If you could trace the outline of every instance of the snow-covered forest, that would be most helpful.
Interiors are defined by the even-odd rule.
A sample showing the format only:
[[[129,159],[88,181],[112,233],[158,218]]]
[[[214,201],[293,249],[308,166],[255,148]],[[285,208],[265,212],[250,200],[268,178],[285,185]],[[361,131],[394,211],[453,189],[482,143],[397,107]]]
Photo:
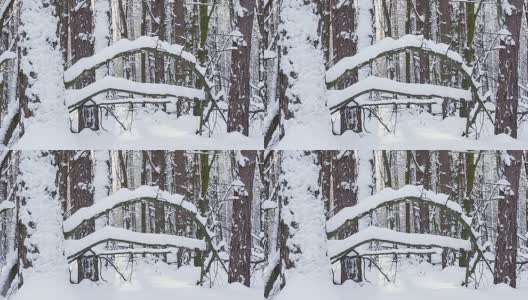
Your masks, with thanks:
[[[528,0],[0,0],[0,300],[186,299],[207,300],[298,300],[401,299],[526,300],[528,289]]]
[[[527,120],[528,92],[527,10],[525,0],[310,0],[0,0],[1,35],[0,40],[1,85],[0,140],[4,146],[16,149],[194,149],[356,149],[360,144],[363,149],[435,149],[440,145],[445,149],[522,149],[528,146]]]
[[[348,299],[353,294],[373,298],[421,299],[433,290],[437,298],[449,296],[464,299],[525,299],[528,294],[527,152],[518,151],[206,151],[7,151],[2,153],[0,187],[0,293],[9,299],[91,299],[96,295],[102,299],[132,299],[178,297],[201,299]]]

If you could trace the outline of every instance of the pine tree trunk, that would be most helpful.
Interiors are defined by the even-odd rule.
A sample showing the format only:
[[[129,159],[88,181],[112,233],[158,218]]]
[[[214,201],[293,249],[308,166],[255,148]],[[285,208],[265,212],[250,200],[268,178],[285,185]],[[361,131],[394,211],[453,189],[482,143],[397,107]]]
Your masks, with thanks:
[[[496,249],[494,272],[494,284],[505,283],[515,288],[517,279],[516,273],[517,269],[517,250],[518,246],[517,229],[517,216],[519,196],[519,184],[520,172],[522,161],[522,151],[518,150],[501,152],[502,171],[499,192],[501,197],[498,202],[498,214]]]
[[[234,186],[234,192],[232,210],[232,224],[231,229],[232,233],[230,247],[228,283],[239,282],[249,287],[250,286],[251,252],[252,247],[251,230],[252,225],[251,218],[253,195],[253,185],[256,163],[257,151],[243,151],[237,154],[233,153],[233,164],[236,169],[236,178],[235,183],[243,186]]]
[[[416,184],[421,185],[427,190],[431,190],[431,162],[430,151],[424,150],[417,150],[416,153],[416,161],[417,165],[416,176]],[[426,203],[420,203],[419,208],[419,233],[430,233],[430,222],[429,205]]]
[[[517,138],[517,116],[519,97],[519,91],[518,78],[520,37],[520,33],[522,21],[523,0],[509,0],[511,12],[503,8],[504,25],[504,29],[512,35],[503,35],[499,36],[500,40],[499,59],[499,69],[496,99],[495,130],[495,134],[500,134],[504,133],[514,138]]]
[[[72,153],[73,157],[70,157],[69,170],[70,210],[72,214],[84,207],[88,207],[94,204],[93,181],[92,175],[93,173],[93,163],[90,151],[77,151]],[[89,279],[96,282],[99,278],[98,261],[94,255],[90,257],[82,257],[77,260],[78,268],[78,275],[77,280],[79,282],[85,279]],[[95,231],[95,220],[89,220],[77,229],[74,238],[79,239]]]
[[[356,205],[358,200],[358,189],[357,182],[358,172],[357,159],[355,153],[352,151],[346,151],[346,153],[340,153],[337,158],[335,167],[332,173],[334,174],[333,186],[335,201],[335,210],[337,212],[344,208]],[[341,268],[341,282],[351,279],[357,282],[363,281],[362,280],[361,258],[351,258],[345,257],[340,260]],[[358,220],[348,223],[339,230],[337,238],[344,239],[353,234],[358,232]]]
[[[355,7],[356,2],[352,1],[346,1],[342,3],[339,1],[330,1],[332,4],[332,19],[331,23],[333,26],[332,35],[333,49],[331,58],[335,63],[342,59],[342,58],[355,55],[357,51],[356,25],[356,17],[357,11]],[[344,107],[340,112],[341,134],[349,130],[356,132],[362,132],[361,108],[357,107]],[[357,82],[358,78],[357,70],[341,78],[335,87],[338,89],[343,89]]]
[[[240,0],[241,9],[236,10],[233,17],[235,26],[234,31],[238,36],[232,37],[233,41],[233,46],[231,52],[231,83],[229,91],[229,100],[227,130],[229,132],[241,132],[244,136],[249,136],[249,109],[251,97],[250,82],[250,61],[252,38],[253,27],[256,4],[256,0]]]
[[[95,48],[93,34],[93,14],[91,1],[79,0],[67,0],[68,6],[68,11],[67,22],[69,26],[69,37],[70,41],[67,53],[68,60],[73,64],[80,60],[81,58],[88,57],[94,54]],[[99,113],[96,106],[82,106],[78,111],[78,131],[88,128],[99,130]],[[82,88],[94,82],[95,80],[95,71],[91,70],[82,75],[75,84],[75,88]]]

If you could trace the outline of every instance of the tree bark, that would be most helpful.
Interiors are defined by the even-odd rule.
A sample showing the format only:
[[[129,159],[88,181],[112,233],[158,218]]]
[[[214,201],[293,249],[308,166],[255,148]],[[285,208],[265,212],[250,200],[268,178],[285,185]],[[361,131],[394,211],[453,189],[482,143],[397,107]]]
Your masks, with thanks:
[[[499,192],[501,197],[498,202],[498,214],[497,232],[496,249],[494,273],[494,284],[505,283],[515,288],[516,286],[517,250],[518,246],[517,231],[517,215],[519,195],[519,184],[520,172],[522,161],[522,151],[518,150],[501,152],[502,171]]]
[[[93,171],[93,165],[92,156],[90,151],[77,151],[71,153],[69,167],[69,184],[70,195],[69,202],[70,202],[69,211],[72,214],[84,207],[88,207],[94,204]],[[98,262],[96,256],[90,257],[82,257],[77,260],[78,268],[78,275],[77,280],[79,282],[85,279],[89,279],[96,282],[99,278]],[[73,238],[79,239],[95,231],[95,220],[90,220],[78,228]]]
[[[242,184],[242,186],[234,186],[234,192],[232,214],[232,224],[231,228],[232,232],[230,248],[228,283],[239,282],[249,287],[250,286],[251,252],[252,245],[251,234],[252,226],[251,217],[253,197],[253,185],[256,163],[257,152],[253,150],[251,151],[242,151],[238,154],[233,154],[233,163],[236,169],[236,179],[235,184]]]
[[[256,0],[240,0],[241,9],[234,12],[234,32],[241,35],[233,37],[233,48],[231,51],[231,83],[229,91],[229,99],[227,132],[241,132],[244,136],[249,136],[249,110],[251,97],[250,82],[250,62],[252,38],[253,26],[256,4]]]
[[[523,0],[510,0],[509,4],[510,11],[503,9],[504,27],[511,35],[500,35],[499,66],[498,82],[496,98],[495,130],[495,134],[506,134],[517,139],[517,116],[519,97],[519,87],[518,80],[520,33],[522,21],[523,4]]]
[[[354,1],[346,1],[344,2],[331,0],[332,18],[331,24],[333,25],[332,32],[333,51],[331,56],[333,61],[337,62],[345,57],[352,56],[357,53],[356,22],[356,16],[357,12]],[[357,107],[344,107],[340,111],[341,135],[348,130],[352,130],[355,132],[362,132],[361,108]],[[337,82],[336,88],[343,89],[357,82],[358,78],[357,69],[351,73],[347,74]]]
[[[336,159],[336,163],[335,168],[332,173],[334,174],[333,186],[335,201],[335,208],[337,212],[346,207],[350,207],[356,205],[358,200],[358,189],[357,182],[358,172],[357,159],[354,151],[346,151],[346,153],[340,153]],[[361,258],[351,258],[345,257],[340,260],[341,268],[341,282],[343,283],[347,280],[351,279],[357,282],[363,281],[362,280]],[[349,222],[338,231],[338,239],[344,239],[353,234],[358,232],[358,220]]]

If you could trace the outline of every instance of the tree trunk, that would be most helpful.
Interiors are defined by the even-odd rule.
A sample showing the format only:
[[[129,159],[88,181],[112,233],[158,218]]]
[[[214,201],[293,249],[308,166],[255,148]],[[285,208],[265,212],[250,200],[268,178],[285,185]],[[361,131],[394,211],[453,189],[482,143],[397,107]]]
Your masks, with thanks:
[[[517,215],[519,195],[519,184],[520,172],[522,161],[522,151],[518,150],[506,151],[501,154],[502,171],[499,189],[499,194],[501,197],[498,202],[498,217],[497,230],[496,251],[494,273],[494,284],[505,283],[515,288],[516,286],[517,250],[518,246],[517,229]]]
[[[72,153],[74,157],[70,157],[69,172],[70,205],[69,210],[72,214],[84,207],[88,207],[94,204],[94,195],[92,175],[93,171],[93,164],[90,151],[78,151]],[[77,280],[79,282],[85,279],[89,279],[96,282],[99,278],[98,262],[95,256],[90,257],[82,257],[77,259],[78,269],[78,275]],[[74,238],[79,239],[95,231],[95,221],[91,220],[83,223],[76,231]]]
[[[56,181],[57,169],[54,155],[48,151],[20,151],[17,181],[19,188],[16,193],[17,205],[17,231],[16,235],[20,268],[19,275],[19,286],[23,284],[27,274],[32,274],[26,279],[43,280],[51,278],[59,278],[63,280],[67,274],[67,263],[64,254],[64,238],[62,230],[62,219],[61,208],[57,194]],[[53,291],[47,292],[43,290],[41,296],[45,298],[52,298]],[[35,174],[39,175],[40,180],[35,180]]]
[[[334,174],[333,186],[335,201],[335,208],[337,212],[344,208],[356,205],[358,200],[358,191],[357,180],[358,172],[357,159],[355,153],[352,151],[346,151],[346,153],[340,153],[337,158],[335,168],[332,173]],[[349,258],[345,257],[340,260],[341,268],[341,282],[343,283],[347,280],[351,279],[357,282],[363,281],[362,280],[361,258]],[[353,234],[358,232],[358,222],[357,220],[344,225],[338,233],[338,239],[344,239]]]
[[[416,150],[416,160],[417,166],[416,173],[416,184],[421,185],[427,190],[431,190],[431,162],[430,151],[424,150]],[[424,234],[425,233],[430,233],[430,222],[429,205],[426,203],[420,203],[419,208],[419,232]]]
[[[503,35],[499,36],[500,40],[499,59],[499,69],[496,99],[495,130],[495,134],[500,134],[504,133],[514,138],[517,138],[517,116],[519,97],[519,89],[518,80],[520,33],[522,21],[523,0],[510,0],[508,5],[503,3],[503,6],[508,6],[509,10],[503,7],[504,29],[511,35]]]
[[[341,1],[330,1],[332,4],[331,8],[333,18],[331,22],[333,26],[332,34],[333,50],[331,57],[335,63],[345,57],[352,56],[357,53],[357,40],[355,36],[356,18],[356,10],[354,1],[346,1],[342,4]],[[348,130],[352,130],[355,132],[362,132],[361,108],[344,107],[340,112],[340,121],[341,123],[340,130],[342,134]],[[343,89],[357,82],[358,78],[357,70],[340,79],[337,83],[336,88]]]
[[[69,37],[70,43],[67,52],[68,61],[74,64],[82,58],[93,55],[95,48],[93,34],[93,14],[91,1],[79,0],[68,0],[68,13],[67,22],[69,26]],[[95,130],[99,130],[99,113],[96,106],[82,107],[78,109],[78,132],[86,128],[90,128]],[[95,71],[91,70],[82,75],[75,84],[75,88],[82,88],[94,82],[95,80]]]
[[[253,197],[253,185],[256,162],[257,151],[241,151],[241,153],[233,153],[233,164],[236,169],[236,177],[234,191],[232,210],[232,233],[230,245],[230,250],[228,280],[229,283],[235,282],[239,282],[249,287],[250,285],[251,253],[252,244],[251,233],[251,217]]]
[[[241,132],[244,136],[249,136],[249,110],[251,97],[250,82],[250,61],[252,38],[253,26],[256,4],[256,0],[240,0],[240,9],[235,9],[234,16],[234,31],[238,36],[232,37],[233,41],[233,46],[231,52],[231,83],[229,91],[229,100],[227,130],[229,132]]]

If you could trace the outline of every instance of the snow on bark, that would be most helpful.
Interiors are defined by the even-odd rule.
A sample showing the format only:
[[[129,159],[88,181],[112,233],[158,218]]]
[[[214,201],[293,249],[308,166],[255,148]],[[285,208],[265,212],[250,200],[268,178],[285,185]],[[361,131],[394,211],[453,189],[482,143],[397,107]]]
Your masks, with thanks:
[[[14,208],[15,206],[13,202],[7,201],[6,200],[0,203],[0,213],[1,213],[5,210],[9,210]]]
[[[9,51],[4,51],[0,56],[0,65],[7,61],[16,59],[17,57],[16,53]]]
[[[196,220],[201,222],[204,227],[205,221],[197,215],[198,211],[195,205],[190,202],[184,200],[184,196],[177,194],[170,194],[169,192],[161,190],[155,186],[140,186],[134,190],[130,190],[126,188],[121,189],[106,197],[101,199],[96,198],[94,205],[80,209],[64,221],[64,232],[68,233],[74,230],[77,226],[81,225],[84,221],[95,218],[108,211],[114,208],[127,203],[138,201],[143,198],[154,199],[157,201],[178,206],[196,216]]]
[[[468,251],[472,249],[470,240],[466,240],[429,234],[407,233],[395,231],[387,228],[382,228],[374,226],[370,226],[347,238],[342,240],[332,240],[328,241],[329,256],[334,260],[339,258],[344,255],[348,254],[353,249],[359,246],[370,242],[371,241],[377,241],[391,243],[396,243],[415,246],[424,246],[462,250],[462,249]]]
[[[94,33],[94,47],[95,53],[98,53],[110,45],[112,41],[112,23],[111,0],[95,0],[94,3],[95,16]],[[98,79],[108,75],[109,73],[108,67],[104,66],[96,70],[96,78]]]
[[[78,240],[66,240],[65,243],[66,256],[71,259],[83,254],[92,247],[109,241],[113,241],[140,244],[140,245],[163,246],[202,250],[206,250],[206,242],[202,240],[166,234],[152,233],[143,233],[131,231],[123,228],[109,227],[104,227]]]
[[[111,168],[110,151],[94,151],[95,161],[95,165],[93,185],[94,187],[94,202],[96,203],[109,196],[112,190],[111,173]],[[100,228],[108,223],[108,218],[106,217],[104,218],[100,218],[96,220],[96,228]]]
[[[283,152],[282,169],[280,179],[282,183],[280,197],[283,205],[281,212],[281,224],[288,229],[286,240],[282,231],[281,252],[284,267],[283,271],[285,278],[285,286],[276,299],[333,299],[331,276],[330,261],[327,255],[327,237],[324,229],[325,217],[324,206],[319,187],[319,177],[320,169],[317,157],[314,153],[299,151]]]
[[[17,194],[20,202],[19,215],[19,253],[24,270],[23,275],[35,273],[61,275],[66,276],[67,272],[66,261],[64,254],[64,239],[62,231],[62,215],[55,181],[57,173],[53,155],[49,152],[43,151],[20,151],[19,174],[17,181],[20,188]]]
[[[280,66],[282,76],[286,77],[285,95],[282,107],[283,111],[283,127],[286,140],[289,130],[302,128],[307,131],[313,130],[331,133],[331,124],[325,101],[326,97],[326,89],[324,77],[325,68],[323,52],[321,48],[321,40],[319,34],[319,22],[320,18],[317,11],[317,5],[315,1],[289,0],[282,2],[280,9],[280,23],[278,31],[284,33],[279,43],[282,51]]]
[[[33,137],[27,133],[33,129],[43,128],[47,132],[53,132],[53,136],[69,135],[68,113],[64,103],[63,59],[59,46],[59,41],[57,36],[58,20],[56,16],[55,0],[26,0],[20,2],[20,20],[21,24],[18,31],[20,39],[19,43],[20,59],[20,70],[23,78],[21,84],[21,100],[25,115],[24,125],[25,135],[28,139]]]

